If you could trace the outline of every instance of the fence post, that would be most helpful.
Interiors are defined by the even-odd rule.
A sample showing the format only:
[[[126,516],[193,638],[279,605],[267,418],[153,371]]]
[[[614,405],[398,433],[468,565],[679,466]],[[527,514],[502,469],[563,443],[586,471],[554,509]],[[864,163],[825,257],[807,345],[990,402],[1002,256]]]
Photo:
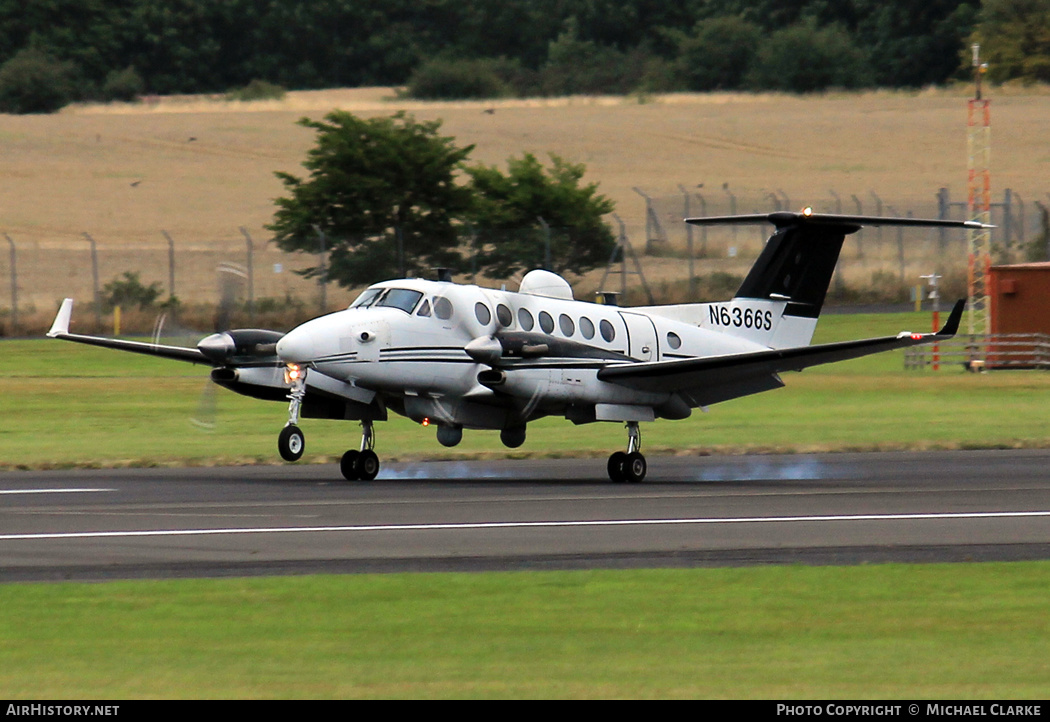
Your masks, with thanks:
[[[737,215],[737,204],[735,195],[729,190],[728,182],[723,184],[723,189],[730,199],[730,208],[729,215]],[[737,238],[737,230],[738,226],[736,224],[732,224],[730,228],[732,245],[735,247]]]
[[[1011,243],[1012,230],[1011,225],[1011,219],[1012,211],[1011,207],[1012,199],[1012,193],[1010,188],[1004,189],[1003,204],[1003,220],[1002,224],[1003,244],[1004,249],[1008,249]]]
[[[162,234],[167,241],[169,254],[169,298],[175,299],[175,255],[173,238],[166,230],[162,230]]]
[[[863,262],[864,258],[863,239],[864,229],[863,228],[854,235],[858,258]],[[851,194],[851,197],[855,205],[857,215],[863,215],[863,204],[856,194]]]
[[[16,248],[14,242],[5,231],[4,235],[9,245],[10,251],[10,278],[11,292],[12,314],[12,335],[17,334],[18,322],[18,307],[17,284],[17,267]]]
[[[92,265],[93,289],[95,311],[96,323],[96,332],[101,332],[102,326],[101,299],[100,295],[98,265],[97,253],[97,249],[95,241],[87,232],[83,232],[83,235],[90,244]]]
[[[686,238],[688,262],[688,291],[690,302],[695,301],[696,283],[694,268],[694,228],[692,224],[686,223]],[[691,218],[691,213],[690,194],[682,184],[678,184],[679,189],[683,195],[683,212],[685,218]]]
[[[943,220],[949,219],[950,213],[949,189],[946,187],[941,187],[938,191],[937,195],[938,209],[938,219]],[[940,228],[938,231],[938,247],[940,255],[943,259],[947,242],[947,232],[945,228]]]
[[[253,241],[246,228],[242,226],[240,230],[246,241],[247,251],[247,273],[248,295],[248,309],[250,322],[254,324],[254,283],[253,260]]]
[[[653,207],[652,199],[643,191],[636,186],[631,189],[644,198],[646,203],[646,245],[645,252],[650,255],[653,251],[654,243],[658,243],[666,240],[666,235]]]

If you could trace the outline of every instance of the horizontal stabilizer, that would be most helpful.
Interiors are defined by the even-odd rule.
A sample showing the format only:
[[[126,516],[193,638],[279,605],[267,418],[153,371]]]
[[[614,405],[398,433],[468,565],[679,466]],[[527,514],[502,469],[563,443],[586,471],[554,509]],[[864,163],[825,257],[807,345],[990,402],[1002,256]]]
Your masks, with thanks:
[[[725,216],[714,216],[686,218],[685,222],[695,225],[741,225],[771,223],[778,228],[799,225],[830,226],[842,229],[848,234],[866,226],[955,227],[975,230],[995,227],[975,221],[964,221],[948,219],[923,219],[917,218],[870,216],[778,211],[766,214],[749,214]]]

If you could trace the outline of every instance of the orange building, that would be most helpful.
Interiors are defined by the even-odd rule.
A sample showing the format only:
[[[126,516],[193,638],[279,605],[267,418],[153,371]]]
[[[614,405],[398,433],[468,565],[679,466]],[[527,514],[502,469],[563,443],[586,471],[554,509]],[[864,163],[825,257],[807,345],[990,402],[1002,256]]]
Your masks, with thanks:
[[[1008,339],[996,338],[990,345],[988,359],[989,366],[997,367],[1012,366],[1029,368],[1050,365],[1050,348],[1046,347],[1050,339],[1050,262],[996,266],[990,267],[989,282],[991,335],[996,336],[1045,334],[1047,338],[1036,337]]]

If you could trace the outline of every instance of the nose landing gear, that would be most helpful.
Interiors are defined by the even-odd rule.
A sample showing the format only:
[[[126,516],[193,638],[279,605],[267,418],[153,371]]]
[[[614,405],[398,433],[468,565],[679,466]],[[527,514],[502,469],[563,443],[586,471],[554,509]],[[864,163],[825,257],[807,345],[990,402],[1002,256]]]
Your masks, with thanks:
[[[301,429],[297,427],[301,405],[306,393],[306,369],[294,364],[288,364],[285,373],[285,381],[291,384],[290,394],[286,397],[290,400],[289,409],[289,420],[279,436],[278,441],[278,450],[281,457],[285,460],[291,462],[297,461],[302,457],[305,447],[305,437]]]
[[[628,436],[628,448],[626,452],[620,451],[614,452],[609,458],[607,468],[610,479],[617,483],[638,483],[644,479],[647,471],[647,464],[645,458],[640,452],[641,440],[640,430],[637,422],[627,422]]]

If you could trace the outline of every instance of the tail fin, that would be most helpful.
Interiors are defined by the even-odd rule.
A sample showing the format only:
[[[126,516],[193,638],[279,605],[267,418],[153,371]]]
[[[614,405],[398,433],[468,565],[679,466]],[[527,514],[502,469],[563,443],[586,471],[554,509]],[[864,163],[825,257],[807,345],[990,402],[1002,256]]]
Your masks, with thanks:
[[[982,228],[983,224],[971,221],[815,214],[807,210],[801,213],[781,212],[767,214],[690,218],[686,222],[697,225],[749,224],[769,222],[774,224],[775,230],[728,307],[742,307],[757,301],[766,307],[772,302],[779,310],[775,322],[764,324],[762,329],[725,327],[726,332],[746,337],[774,348],[785,348],[810,344],[845,237],[868,225],[926,226]]]

